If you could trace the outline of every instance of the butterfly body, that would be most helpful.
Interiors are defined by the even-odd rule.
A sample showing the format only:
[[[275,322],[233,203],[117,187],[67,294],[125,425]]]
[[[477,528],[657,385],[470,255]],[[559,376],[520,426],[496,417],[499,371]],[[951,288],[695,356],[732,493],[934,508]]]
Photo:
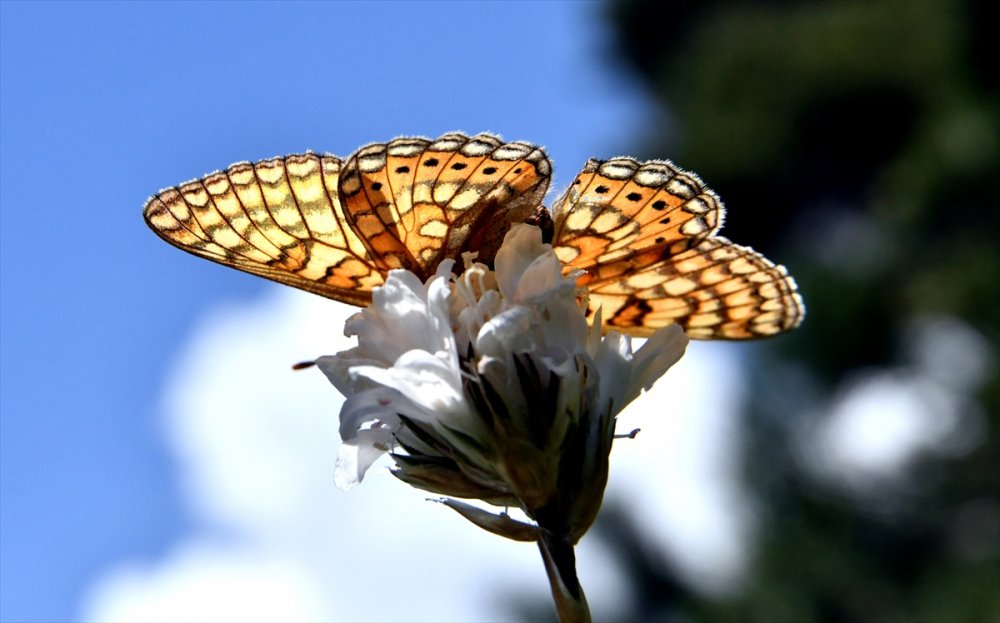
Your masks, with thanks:
[[[435,140],[409,136],[363,147],[343,161],[331,155],[301,154],[242,164],[157,193],[144,207],[145,222],[164,240],[184,250],[228,266],[347,303],[364,306],[390,269],[404,268],[428,279],[442,260],[475,251],[479,260],[490,263],[511,225],[545,214],[542,205],[552,171],[544,150],[525,142],[504,143],[494,135],[450,133]],[[566,266],[586,271],[579,284],[588,286],[590,310],[602,307],[605,327],[643,336],[676,321],[694,338],[741,339],[770,336],[797,326],[805,313],[793,279],[783,270],[750,249],[716,236],[724,215],[720,200],[694,175],[665,162],[616,158],[605,161],[591,160],[553,207],[552,246]]]

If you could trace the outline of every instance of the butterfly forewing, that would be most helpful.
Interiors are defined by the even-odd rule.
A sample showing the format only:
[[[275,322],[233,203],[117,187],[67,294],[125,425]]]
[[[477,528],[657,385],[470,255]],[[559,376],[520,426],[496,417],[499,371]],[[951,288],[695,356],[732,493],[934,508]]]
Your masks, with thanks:
[[[222,172],[163,191],[148,201],[144,211],[145,220],[157,234],[174,245],[210,260],[331,298],[357,304],[365,304],[370,298],[371,289],[383,282],[383,276],[364,245],[346,224],[337,196],[336,185],[340,163],[336,158],[305,154],[267,160],[256,163],[239,163]]]
[[[496,136],[452,133],[433,141],[423,138],[402,138],[361,148],[343,163],[335,157],[306,154],[233,165],[229,169],[163,191],[146,202],[144,217],[151,228],[171,244],[213,261],[344,302],[363,305],[391,268],[407,268],[426,280],[446,257],[460,262],[463,251],[477,251],[480,261],[491,262],[511,224],[525,219],[542,202],[552,172],[543,150],[524,142],[504,143]]]
[[[432,142],[423,139],[403,138],[364,147],[345,163],[341,184],[347,215],[363,239],[367,241],[374,256],[387,259],[387,268],[404,267],[424,278],[434,273],[441,260],[448,258],[459,259],[463,251],[476,251],[481,261],[490,262],[511,223],[523,221],[542,201],[551,173],[544,151],[527,143],[504,143],[494,135],[480,134],[472,137],[452,132]]]
[[[659,161],[640,163],[630,158],[616,158],[604,162],[592,160],[588,162],[569,188],[554,206],[556,251],[563,261],[579,267],[606,264],[645,254],[656,253],[665,258],[677,253],[714,234],[722,223],[723,209],[716,195],[704,186],[696,176],[678,169],[669,162]]]
[[[459,257],[466,251],[476,252],[479,261],[491,263],[507,232],[512,224],[524,222],[541,204],[547,190],[551,174],[551,167],[543,150],[524,141],[495,145],[489,154],[476,161],[475,171],[465,182],[459,185],[447,204],[451,227],[440,257]],[[456,162],[452,162],[448,167],[454,170]]]

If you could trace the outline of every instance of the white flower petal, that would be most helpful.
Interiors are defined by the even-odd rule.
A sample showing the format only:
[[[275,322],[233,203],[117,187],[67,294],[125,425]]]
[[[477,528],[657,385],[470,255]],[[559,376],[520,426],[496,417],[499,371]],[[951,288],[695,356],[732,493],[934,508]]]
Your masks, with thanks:
[[[536,227],[520,224],[516,224],[511,227],[495,257],[494,262],[497,282],[501,293],[505,299],[515,300],[518,292],[520,281],[532,263],[547,251],[552,252],[551,246],[542,244],[541,230]]]
[[[506,359],[507,354],[526,352],[533,349],[534,341],[531,331],[532,313],[528,308],[518,306],[506,310],[490,318],[481,328],[477,335],[476,344],[478,352],[485,356]]]
[[[512,298],[516,302],[527,302],[541,296],[561,295],[567,286],[564,278],[562,265],[549,245],[540,245],[540,247],[533,247],[532,251],[541,251],[524,269],[519,278],[517,289]],[[575,287],[571,280],[569,284],[570,291]]]
[[[610,406],[613,414],[619,413],[632,398],[628,397],[630,389],[632,374],[631,364],[632,358],[631,342],[629,337],[616,332],[610,332],[598,343],[596,352],[592,353],[594,364],[599,373],[600,396],[601,410],[606,410]],[[600,329],[596,326],[595,330],[599,333]]]
[[[454,259],[445,259],[439,264],[435,274],[436,277],[444,279],[446,282],[451,277],[455,261]]]
[[[457,367],[426,351],[413,350],[405,353],[389,368],[374,366],[357,366],[350,369],[352,375],[366,378],[380,385],[396,390],[411,403],[416,406],[418,411],[405,413],[418,419],[431,422],[438,417],[456,418],[466,414],[468,410],[462,388],[460,372]]]
[[[388,440],[399,427],[400,421],[397,414],[411,408],[408,399],[394,389],[381,386],[349,395],[342,406],[340,414],[340,427],[339,432],[343,441],[353,441],[363,430],[382,429],[387,430]]]
[[[457,367],[457,355],[455,347],[455,337],[451,327],[449,312],[449,301],[451,290],[448,279],[436,276],[430,280],[427,286],[428,300],[426,309],[428,316],[428,346],[424,349],[449,362]]]
[[[657,330],[635,354],[633,358],[632,370],[628,393],[626,397],[626,404],[639,395],[640,391],[648,390],[653,384],[660,377],[684,355],[689,340],[679,325],[673,324]]]
[[[367,438],[374,436],[366,430],[365,433],[351,442],[345,442],[341,444],[335,466],[334,475],[334,483],[339,489],[347,490],[360,483],[363,479],[366,472],[376,460],[386,452],[378,448],[378,443]]]
[[[571,293],[563,297],[547,301],[539,305],[541,317],[535,330],[543,336],[543,342],[548,345],[547,355],[554,356],[558,353],[565,357],[585,352],[589,328],[585,317],[576,301],[575,295]]]
[[[380,361],[363,357],[365,351],[359,347],[341,352],[334,356],[322,356],[315,360],[315,364],[338,390],[346,396],[354,392],[362,391],[371,388],[370,384],[359,384],[349,371],[352,366],[369,365],[380,365]]]
[[[408,350],[419,349],[435,352],[449,352],[454,350],[453,338],[448,321],[447,292],[447,281],[438,277],[432,277],[430,285],[426,286],[411,272],[393,269],[388,276],[384,285],[373,290],[373,304],[358,317],[352,318],[345,330],[346,335],[357,335],[361,346],[369,358],[390,364]]]
[[[340,433],[342,441],[335,469],[335,482],[339,488],[348,488],[362,480],[365,472],[375,460],[391,448],[394,436],[401,423],[396,414],[409,408],[408,401],[396,391],[380,387],[348,395],[341,409],[340,418]]]

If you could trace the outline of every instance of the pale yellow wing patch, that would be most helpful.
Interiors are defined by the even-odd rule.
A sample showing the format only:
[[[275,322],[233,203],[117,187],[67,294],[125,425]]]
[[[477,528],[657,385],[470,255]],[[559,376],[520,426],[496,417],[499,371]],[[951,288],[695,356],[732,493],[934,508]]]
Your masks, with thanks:
[[[223,171],[162,191],[147,202],[144,211],[145,222],[164,240],[182,249],[219,263],[340,301],[361,305],[369,302],[371,289],[383,282],[383,272],[363,241],[349,227],[338,197],[339,160],[334,157],[302,154],[250,163],[238,163]]]

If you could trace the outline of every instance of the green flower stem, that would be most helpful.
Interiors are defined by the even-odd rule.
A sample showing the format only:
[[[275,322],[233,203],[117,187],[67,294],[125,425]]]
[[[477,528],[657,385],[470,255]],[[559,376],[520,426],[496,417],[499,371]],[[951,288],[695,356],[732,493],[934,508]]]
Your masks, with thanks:
[[[575,553],[568,535],[553,534],[543,529],[539,533],[538,547],[541,552],[560,623],[591,623],[591,616],[585,596],[575,571]]]

